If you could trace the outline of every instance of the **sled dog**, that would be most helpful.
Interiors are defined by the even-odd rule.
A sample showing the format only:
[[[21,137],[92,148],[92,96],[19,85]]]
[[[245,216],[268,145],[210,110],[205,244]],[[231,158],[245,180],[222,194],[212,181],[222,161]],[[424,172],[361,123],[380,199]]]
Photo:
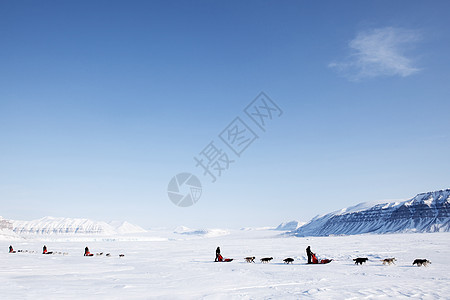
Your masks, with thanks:
[[[263,263],[267,263],[270,262],[273,258],[274,257],[268,257],[264,258],[262,258],[259,260]]]
[[[422,266],[422,265],[426,267],[428,264],[432,264],[431,263],[429,260],[425,259],[416,259],[414,260],[412,265],[416,265],[415,264],[419,267]]]
[[[395,264],[396,258],[387,258],[380,261],[384,262],[383,263],[383,265],[389,264],[387,265]]]
[[[292,264],[294,260],[293,258],[287,258],[283,260],[286,264],[292,263],[290,264]]]
[[[255,257],[247,257],[245,258],[246,262],[250,263],[254,263]]]
[[[352,260],[354,260],[356,265],[358,264],[362,265],[364,263],[368,261],[368,258],[363,258],[358,257],[358,258]]]

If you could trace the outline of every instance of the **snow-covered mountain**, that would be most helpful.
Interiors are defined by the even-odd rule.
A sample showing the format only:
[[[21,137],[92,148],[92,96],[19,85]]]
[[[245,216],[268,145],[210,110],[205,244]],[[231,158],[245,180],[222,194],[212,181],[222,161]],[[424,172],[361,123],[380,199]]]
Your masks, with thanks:
[[[279,225],[275,229],[275,230],[284,231],[292,231],[297,229],[305,224],[305,222],[301,222],[293,220],[293,221],[288,222],[284,222]]]
[[[5,219],[4,218],[0,216],[0,230],[11,230],[13,229],[13,225],[12,224],[9,220]]]
[[[111,222],[109,222],[108,225],[112,226],[115,230],[116,232],[120,234],[139,233],[143,233],[147,232],[146,230],[139,226],[134,224],[132,224],[126,221],[121,222],[113,221]]]
[[[12,225],[12,231],[18,234],[89,234],[106,235],[125,234],[143,232],[147,232],[139,226],[124,222],[114,222],[108,223],[100,221],[95,221],[87,219],[73,218],[65,218],[45,217],[37,220],[27,221],[9,221]]]
[[[14,240],[20,238],[12,231],[13,227],[13,226],[10,220],[4,219],[4,218],[0,216],[0,241],[3,240]]]
[[[193,236],[209,237],[213,237],[227,235],[230,233],[228,230],[220,229],[193,229],[183,226],[178,226],[174,231],[175,234],[179,234]]]
[[[355,206],[313,218],[311,221],[292,232],[295,236],[316,236],[339,235],[348,235],[368,233],[420,232],[437,232],[450,231],[450,189],[419,194],[413,198],[405,201],[396,202],[370,203],[362,203]]]

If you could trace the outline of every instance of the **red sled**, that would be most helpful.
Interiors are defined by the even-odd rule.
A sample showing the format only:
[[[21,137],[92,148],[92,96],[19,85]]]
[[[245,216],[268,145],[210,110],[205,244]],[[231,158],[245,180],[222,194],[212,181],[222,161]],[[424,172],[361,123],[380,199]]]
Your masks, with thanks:
[[[319,261],[316,256],[314,252],[312,255],[312,264],[326,264],[331,262],[333,260],[331,259],[322,259]]]
[[[233,259],[227,258],[224,259],[221,254],[220,256],[219,254],[218,259],[217,261],[220,262],[229,262],[233,261]]]

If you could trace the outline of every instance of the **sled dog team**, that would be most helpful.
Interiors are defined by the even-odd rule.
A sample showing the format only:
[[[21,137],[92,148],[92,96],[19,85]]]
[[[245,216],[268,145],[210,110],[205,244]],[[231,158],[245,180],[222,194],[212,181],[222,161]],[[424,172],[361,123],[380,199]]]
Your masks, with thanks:
[[[333,259],[317,259],[316,254],[312,252],[310,246],[306,247],[306,252],[308,259],[308,264],[325,264],[330,263]],[[216,251],[216,255],[215,262],[230,262],[234,260],[230,258],[223,258],[220,252],[220,247],[217,247]],[[428,266],[432,262],[426,259],[415,259],[411,265],[424,266]],[[46,255],[51,254],[57,254],[68,255],[67,251],[63,253],[59,252],[48,251],[47,246],[44,244],[42,254]],[[361,265],[369,260],[367,257],[360,257],[353,259],[356,265]],[[395,264],[396,258],[387,258],[380,261],[385,265]],[[34,251],[22,250],[15,251],[11,244],[9,247],[9,253],[24,252],[30,253],[34,253]],[[264,257],[260,259],[260,263],[268,263],[273,260],[273,257]],[[253,256],[249,257],[245,257],[245,261],[249,263],[255,263],[256,257]],[[84,256],[94,256],[94,254],[90,253],[89,248],[85,246]],[[282,261],[287,264],[292,264],[294,261],[294,259],[289,257]],[[96,253],[96,256],[102,256],[104,252],[99,252],[101,253]],[[111,254],[110,253],[106,253],[105,256],[110,258]],[[124,257],[124,254],[119,254],[119,257]]]
[[[423,265],[425,267],[432,263],[430,261],[426,259],[415,259],[412,264],[412,265],[416,265],[419,267]],[[387,258],[380,261],[385,265],[387,264],[388,265],[395,264],[396,258]],[[367,259],[369,258],[355,258],[357,259],[352,259],[354,260],[356,265],[360,264],[361,265],[369,260]]]
[[[310,246],[306,247],[306,251],[308,258],[308,264],[326,264],[332,261],[332,259],[320,259],[322,260],[317,259],[316,254],[312,252]],[[226,258],[224,259],[220,252],[220,247],[217,247],[216,251],[216,255],[215,262],[230,262],[234,259]],[[415,259],[412,265],[417,265],[418,267],[423,266],[427,266],[432,263],[426,259]],[[361,265],[369,260],[367,257],[360,257],[353,259],[356,265]],[[385,265],[395,264],[396,258],[387,258],[380,261]],[[246,257],[243,259],[248,263],[255,263],[256,256],[252,256]],[[260,259],[260,263],[269,263],[274,257],[265,257]],[[283,262],[287,264],[292,264],[294,261],[294,259],[289,257],[284,259]]]
[[[48,255],[49,254],[57,254],[68,255],[68,253],[66,252],[58,252],[48,251],[46,244],[45,246],[44,244],[42,254]],[[9,253],[14,253],[18,252],[27,253],[35,253],[35,251],[21,250],[15,251],[12,246],[11,244],[9,247]],[[94,256],[94,254],[90,253],[89,248],[87,247],[85,247],[84,256]],[[101,253],[96,253],[96,256],[102,256],[103,254],[103,252],[99,252]],[[107,257],[111,257],[111,255],[110,253],[106,253],[105,256]],[[126,255],[122,254],[119,254],[119,257],[123,257]]]

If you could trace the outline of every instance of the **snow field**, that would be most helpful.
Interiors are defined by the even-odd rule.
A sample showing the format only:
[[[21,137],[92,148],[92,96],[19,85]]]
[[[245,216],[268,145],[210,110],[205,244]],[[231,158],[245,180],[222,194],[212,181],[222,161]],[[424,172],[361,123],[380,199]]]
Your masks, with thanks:
[[[390,298],[445,299],[450,295],[450,281],[448,256],[450,258],[450,233],[397,234],[299,238],[286,236],[272,230],[249,230],[245,231],[230,231],[229,235],[209,238],[179,235],[167,232],[153,232],[148,234],[158,235],[159,239],[143,235],[141,242],[138,237],[133,241],[91,241],[56,241],[26,240],[13,242],[14,249],[33,250],[38,253],[7,253],[8,241],[0,241],[0,260],[2,267],[0,271],[0,295],[5,299],[34,299],[44,296],[48,299],[267,299],[297,299],[301,298],[322,299],[381,299]],[[309,245],[322,258],[331,258],[335,260],[328,265],[306,265],[305,248]],[[214,263],[216,246],[221,246],[223,257],[236,259],[228,263]],[[427,258],[433,263],[428,267],[412,267],[412,261],[417,258]],[[68,256],[40,254],[44,242],[50,251],[69,252]],[[91,253],[111,253],[111,257],[99,256],[83,257],[84,246],[89,246]],[[389,257],[397,257],[396,265],[384,266],[380,260]],[[357,257],[368,257],[369,261],[361,266],[356,266],[352,259]],[[271,263],[261,264],[259,258],[274,256]],[[286,265],[281,260],[292,256],[295,260],[293,265]],[[243,260],[247,256],[256,256],[256,263],[247,263]],[[126,255],[122,258],[117,257],[121,253]]]

